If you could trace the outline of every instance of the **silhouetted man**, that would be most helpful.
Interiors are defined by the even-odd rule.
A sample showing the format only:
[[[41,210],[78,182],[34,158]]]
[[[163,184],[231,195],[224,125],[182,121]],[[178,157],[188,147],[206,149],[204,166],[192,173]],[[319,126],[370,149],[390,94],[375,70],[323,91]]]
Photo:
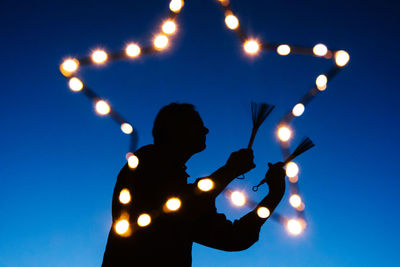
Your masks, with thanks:
[[[266,219],[259,218],[254,210],[233,223],[227,220],[225,216],[216,212],[215,199],[232,180],[254,168],[252,149],[243,149],[231,154],[226,164],[210,176],[214,183],[213,189],[207,192],[200,191],[197,186],[199,179],[193,184],[187,184],[187,177],[185,163],[195,154],[205,149],[206,135],[209,131],[204,125],[200,116],[193,105],[173,103],[162,108],[156,118],[153,129],[154,145],[147,145],[134,152],[140,161],[136,169],[132,169],[126,164],[122,169],[118,177],[114,191],[112,208],[113,226],[111,227],[103,260],[103,267],[136,266],[191,266],[191,255],[192,243],[196,242],[214,248],[227,251],[238,251],[247,249],[258,240],[260,228]],[[278,204],[283,196],[285,189],[285,172],[282,167],[282,163],[278,163],[269,168],[269,194],[263,199],[259,205],[266,206],[272,212]],[[171,198],[178,198],[181,202],[181,206],[175,211],[169,211],[166,207],[166,201]],[[144,227],[140,227],[137,222],[137,218],[144,213],[149,214],[151,218],[151,223]],[[129,230],[123,229],[124,233],[118,234],[116,230],[117,223],[122,219],[129,221]],[[129,202],[125,204],[121,203],[120,196],[122,190],[130,193],[131,198]]]

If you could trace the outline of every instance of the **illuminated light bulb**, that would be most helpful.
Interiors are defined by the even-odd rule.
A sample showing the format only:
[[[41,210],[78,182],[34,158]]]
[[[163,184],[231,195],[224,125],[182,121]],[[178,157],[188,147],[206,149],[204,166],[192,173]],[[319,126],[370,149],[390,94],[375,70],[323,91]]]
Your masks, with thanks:
[[[98,100],[95,105],[96,112],[100,115],[107,115],[110,111],[111,109],[109,105],[106,101],[102,100]]]
[[[115,231],[118,233],[116,234],[122,235],[126,234],[128,232],[130,225],[127,219],[122,219],[118,221],[117,222],[115,225]]]
[[[144,213],[142,214],[138,217],[137,222],[140,227],[144,227],[148,226],[151,222],[151,218],[149,214]]]
[[[83,88],[83,84],[81,80],[75,77],[72,77],[69,81],[69,87],[72,91],[77,92],[81,91]]]
[[[260,47],[259,43],[255,40],[249,40],[244,43],[243,47],[246,53],[253,55],[259,52]]]
[[[293,177],[297,176],[299,172],[299,168],[297,164],[293,162],[289,162],[286,166],[286,175],[289,177]]]
[[[341,67],[345,66],[348,62],[350,58],[349,54],[345,51],[343,50],[341,50],[336,52],[334,58],[335,56],[335,61],[338,66]]]
[[[126,134],[131,134],[133,131],[133,127],[128,123],[125,123],[121,124],[121,131]]]
[[[166,208],[170,211],[175,211],[179,210],[179,209],[181,206],[181,202],[179,198],[175,197],[168,199],[168,201],[166,203]]]
[[[278,129],[277,135],[278,133],[278,138],[283,142],[285,142],[289,140],[291,138],[292,132],[287,126],[280,126]]]
[[[176,32],[176,26],[175,22],[171,20],[167,20],[162,26],[162,30],[165,34],[170,35],[168,34],[172,34]]]
[[[137,167],[139,163],[139,159],[136,155],[132,154],[128,157],[128,166],[132,169],[138,168]]]
[[[64,60],[62,64],[60,65],[60,69],[61,73],[65,76],[69,76],[77,70],[79,66],[79,62],[77,59],[73,58],[69,58],[65,60]]]
[[[313,53],[317,56],[324,56],[326,55],[328,51],[327,47],[323,44],[318,44],[313,47]]]
[[[292,194],[294,195],[291,195],[289,199],[289,203],[295,208],[296,208],[296,209],[300,207],[302,203],[302,200],[300,196],[296,194]]]
[[[161,50],[167,47],[168,43],[168,37],[165,35],[161,34],[157,36],[154,39],[153,43],[155,47],[157,50]]]
[[[125,204],[126,204],[130,203],[131,199],[130,191],[126,188],[125,188],[121,190],[119,195],[119,199],[120,203]]]
[[[184,1],[180,0],[171,0],[170,4],[169,5],[170,10],[176,13],[178,13],[180,11],[184,4]]]
[[[238,191],[233,191],[231,195],[231,199],[232,203],[236,206],[243,206],[246,202],[246,198],[244,194]]]
[[[204,178],[199,181],[197,185],[200,190],[206,192],[212,190],[214,186],[214,182],[209,178]]]
[[[305,209],[305,205],[302,201],[300,205],[300,206],[296,208],[298,211],[303,211]]]
[[[233,30],[237,29],[239,25],[239,21],[237,17],[232,14],[230,14],[225,17],[225,23],[229,29]]]
[[[323,74],[322,74],[318,76],[316,80],[316,85],[318,89],[318,90],[323,91],[326,89],[328,80],[327,81],[327,76]]]
[[[287,221],[287,229],[289,233],[293,235],[297,235],[301,234],[304,229],[304,222],[300,221],[302,220],[295,219],[291,219]]]
[[[291,50],[290,46],[285,44],[281,45],[280,44],[277,48],[277,53],[280,55],[284,56],[290,54]]]
[[[136,44],[133,43],[129,44],[128,44],[125,49],[125,52],[128,57],[134,58],[139,56],[141,52],[141,48]]]
[[[303,114],[305,110],[305,106],[301,103],[299,103],[295,105],[292,110],[292,114],[297,117],[302,115]]]
[[[289,181],[292,183],[297,183],[298,181],[298,176],[297,175],[293,177],[289,177]]]
[[[108,58],[108,54],[103,50],[98,49],[93,52],[91,56],[92,61],[97,64],[101,64],[105,63],[105,62]]]
[[[257,214],[259,217],[264,219],[269,217],[270,216],[270,212],[268,208],[264,207],[259,207],[257,210]]]

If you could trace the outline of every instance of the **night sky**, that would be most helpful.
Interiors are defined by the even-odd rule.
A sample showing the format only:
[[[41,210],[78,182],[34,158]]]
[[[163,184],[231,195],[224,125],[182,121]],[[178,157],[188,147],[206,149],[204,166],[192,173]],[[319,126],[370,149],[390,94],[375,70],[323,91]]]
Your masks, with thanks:
[[[89,55],[91,50],[100,47],[112,52],[123,48],[127,42],[134,41],[144,45],[149,44],[168,14],[168,0],[134,1],[6,1],[0,7],[1,48],[0,73],[1,84],[0,97],[1,130],[0,135],[0,267],[33,266],[100,266],[111,222],[111,197],[118,172],[125,162],[125,155],[129,147],[129,139],[110,118],[96,116],[91,102],[81,94],[71,92],[58,68],[64,57]],[[244,29],[253,36],[267,41],[312,46],[321,42],[334,49],[344,49],[351,55],[350,62],[307,107],[304,115],[294,121],[293,146],[308,135],[317,146],[296,159],[300,169],[299,184],[306,207],[307,227],[304,233],[296,237],[289,235],[283,226],[272,220],[267,221],[261,230],[259,242],[244,252],[224,252],[193,244],[193,266],[397,266],[400,214],[399,115],[399,7],[397,1],[314,0],[302,1],[231,0],[232,5]],[[231,152],[247,146],[251,128],[250,101],[273,103],[276,107],[259,131],[254,146],[256,169],[247,174],[245,180],[234,181],[229,187],[244,190],[251,200],[259,201],[269,192],[265,185],[255,194],[250,188],[259,182],[267,169],[266,163],[280,161],[282,157],[275,133],[278,121],[313,84],[316,76],[327,71],[333,63],[329,60],[299,55],[282,56],[266,52],[252,58],[245,55],[235,34],[226,28],[222,9],[215,0],[187,0],[178,20],[178,33],[167,51],[135,60],[112,62],[103,67],[85,67],[80,73],[84,81],[133,124],[139,133],[139,147],[152,142],[151,129],[156,114],[162,106],[176,101],[194,104],[210,131],[207,137],[207,149],[193,157],[187,164],[191,182],[196,178],[210,174],[225,163]],[[217,198],[217,208],[232,221],[247,213],[250,209],[233,207],[225,197]],[[288,193],[276,210],[289,217],[296,216],[288,201]]]

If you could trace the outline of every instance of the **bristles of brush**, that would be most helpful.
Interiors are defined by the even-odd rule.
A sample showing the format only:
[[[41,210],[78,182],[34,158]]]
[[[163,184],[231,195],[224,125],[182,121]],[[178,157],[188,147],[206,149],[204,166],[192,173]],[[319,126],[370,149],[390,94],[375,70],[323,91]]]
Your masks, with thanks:
[[[258,104],[252,101],[251,106],[253,126],[253,127],[250,139],[248,146],[248,148],[251,148],[253,144],[256,134],[258,130],[261,125],[272,111],[274,107],[275,106],[264,103],[262,103]]]
[[[303,140],[298,146],[292,154],[288,156],[288,157],[284,162],[284,164],[286,164],[291,161],[298,156],[303,153],[310,149],[314,146],[313,142],[307,137],[303,139]]]

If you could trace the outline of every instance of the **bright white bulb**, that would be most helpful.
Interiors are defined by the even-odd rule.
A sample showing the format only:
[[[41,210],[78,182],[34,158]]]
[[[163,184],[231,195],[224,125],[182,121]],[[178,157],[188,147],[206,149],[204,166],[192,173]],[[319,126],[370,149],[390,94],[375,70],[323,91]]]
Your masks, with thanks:
[[[345,51],[344,50],[340,50],[335,53],[335,61],[337,65],[337,66],[341,67],[345,66],[348,62],[350,58],[349,54]]]
[[[176,25],[174,21],[170,20],[166,21],[162,26],[162,31],[166,34],[172,34],[176,32]]]
[[[286,175],[289,177],[293,177],[297,176],[299,172],[299,168],[297,164],[293,162],[289,162],[286,166]]]
[[[91,56],[93,62],[97,64],[101,64],[105,63],[105,62],[108,58],[108,54],[103,50],[99,50],[101,49],[94,51]]]
[[[209,178],[204,178],[199,181],[197,185],[200,190],[206,192],[211,190],[214,186],[214,182]]]
[[[69,87],[72,91],[77,92],[82,90],[83,88],[83,84],[81,80],[75,77],[72,77],[69,81]]]
[[[297,103],[299,104],[296,104],[292,110],[292,114],[297,117],[302,115],[303,114],[305,110],[305,106],[301,103]]]
[[[277,53],[280,55],[284,56],[290,54],[291,50],[290,46],[285,44],[281,45],[280,44],[277,48]]]
[[[142,214],[138,217],[138,218],[137,222],[140,227],[144,227],[148,226],[151,222],[151,218],[149,214],[144,213]]]
[[[282,142],[286,142],[287,141],[291,138],[292,132],[287,126],[282,126],[278,128],[278,133],[277,131],[278,137]]]
[[[243,47],[246,53],[253,55],[259,52],[260,46],[260,44],[255,40],[249,40],[245,42]]]
[[[132,169],[138,168],[137,167],[139,163],[139,159],[136,155],[132,154],[128,157],[128,166]]]
[[[301,206],[302,202],[301,197],[299,195],[295,194],[293,194],[289,199],[289,203],[295,208],[299,208]]]
[[[77,71],[78,67],[79,67],[79,62],[77,59],[73,58],[69,58],[65,60],[64,60],[62,64],[60,66],[60,70],[64,76],[68,76]]]
[[[237,17],[231,14],[225,17],[225,22],[228,28],[232,30],[233,30],[237,29],[239,25],[239,21]]]
[[[126,219],[122,219],[117,222],[115,226],[115,230],[119,235],[123,235],[128,232],[130,224],[129,223]]]
[[[95,108],[96,112],[100,115],[107,115],[110,111],[111,109],[109,105],[106,101],[102,100],[98,100],[96,103]]]
[[[156,36],[153,43],[154,43],[154,45],[157,50],[161,50],[167,47],[168,43],[168,37],[165,35],[161,34],[157,36]]]
[[[231,199],[232,203],[236,206],[242,206],[246,203],[246,199],[245,195],[241,192],[237,191],[235,191],[231,193]]]
[[[304,227],[303,223],[299,220],[295,219],[289,219],[287,223],[287,229],[289,233],[293,235],[297,235],[301,234],[304,228]]]
[[[166,206],[169,211],[177,211],[181,206],[181,202],[179,198],[176,197],[168,199],[167,203],[166,201]]]
[[[121,190],[119,196],[119,200],[122,204],[126,204],[130,203],[131,199],[130,191],[126,188],[125,188]]]
[[[319,44],[315,45],[313,49],[313,53],[317,56],[324,56],[326,55],[328,51],[327,47],[323,44]]]
[[[136,44],[132,44],[134,43],[127,45],[125,51],[126,55],[129,57],[134,58],[139,56],[141,52],[141,48]]]
[[[133,127],[128,123],[125,123],[121,124],[121,131],[126,134],[131,134],[133,131]]]
[[[268,208],[264,207],[259,207],[257,210],[257,214],[259,217],[264,219],[270,216],[270,212]]]
[[[327,76],[323,74],[322,74],[318,76],[316,80],[316,85],[318,89],[318,90],[323,91],[326,89],[328,80],[327,81]]]
[[[169,5],[170,10],[176,13],[178,13],[180,11],[184,4],[184,1],[180,0],[171,0],[170,4]]]

